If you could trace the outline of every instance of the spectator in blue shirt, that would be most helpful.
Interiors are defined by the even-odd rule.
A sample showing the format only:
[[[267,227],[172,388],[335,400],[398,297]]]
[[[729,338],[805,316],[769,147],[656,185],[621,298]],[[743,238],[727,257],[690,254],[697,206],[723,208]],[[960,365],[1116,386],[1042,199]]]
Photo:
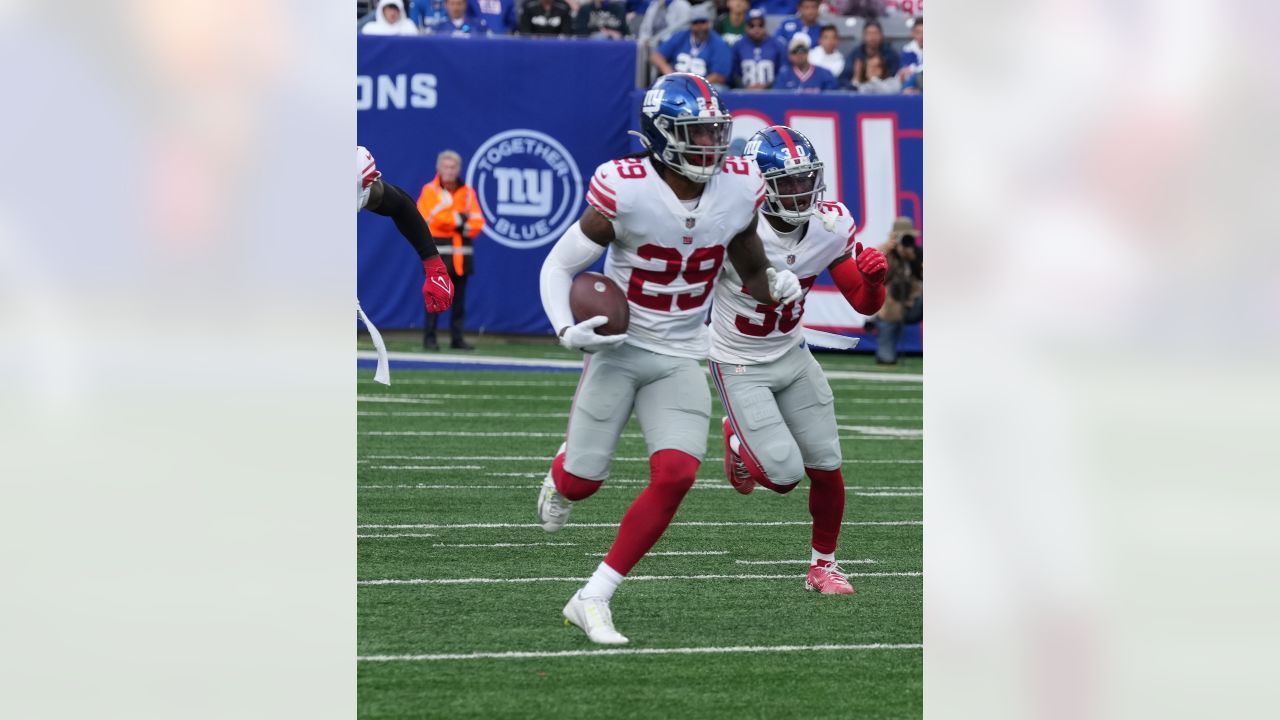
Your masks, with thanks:
[[[432,34],[462,37],[483,36],[488,34],[487,23],[482,19],[469,17],[468,12],[467,0],[445,0],[446,17],[431,28]]]
[[[800,31],[808,34],[811,47],[819,44],[821,28],[818,22],[819,12],[819,0],[799,0],[796,17],[790,18],[782,22],[778,27],[775,34],[783,44],[788,44],[793,36]]]
[[[745,27],[745,36],[732,46],[733,64],[732,78],[734,87],[755,90],[765,90],[771,88],[779,70],[786,62],[786,53],[783,45],[766,31],[764,9],[756,8],[748,12]]]
[[[773,85],[773,90],[787,90],[795,92],[814,93],[838,89],[838,83],[834,75],[824,68],[811,64],[808,59],[811,45],[806,34],[798,33],[791,40],[788,46],[788,55],[789,63],[781,69]]]
[[[719,35],[710,29],[709,3],[704,3],[691,8],[689,29],[676,32],[651,53],[650,62],[663,74],[678,72],[687,72],[700,75],[712,84],[726,85],[732,69],[732,52]]]
[[[445,19],[444,0],[413,0],[410,4],[410,16],[413,22],[419,27],[427,30]]]
[[[474,18],[479,18],[484,20],[488,27],[489,31],[495,34],[509,35],[516,31],[518,26],[517,7],[517,0],[467,0],[468,14]]]
[[[862,44],[855,47],[849,54],[845,72],[851,74],[853,79],[865,79],[866,75],[864,66],[869,57],[880,56],[886,77],[896,75],[900,65],[899,56],[889,43],[884,42],[881,26],[877,20],[869,20],[864,27]]]
[[[753,9],[762,9],[769,15],[792,15],[796,12],[797,4],[797,0],[752,0],[751,4]]]

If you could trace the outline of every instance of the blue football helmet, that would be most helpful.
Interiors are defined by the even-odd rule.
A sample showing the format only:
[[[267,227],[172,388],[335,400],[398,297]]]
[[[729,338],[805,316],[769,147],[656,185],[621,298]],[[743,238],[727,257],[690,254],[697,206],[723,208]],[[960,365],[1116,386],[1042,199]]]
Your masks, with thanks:
[[[694,182],[705,183],[720,169],[731,142],[732,118],[715,89],[702,77],[687,73],[674,73],[659,77],[645,95],[640,116],[641,139],[649,150],[664,164]]]
[[[762,207],[763,213],[776,216],[796,226],[804,224],[815,211],[825,189],[823,166],[810,140],[803,134],[787,126],[775,125],[759,131],[749,140],[744,150],[744,156],[754,159],[764,178],[766,186],[766,199]]]

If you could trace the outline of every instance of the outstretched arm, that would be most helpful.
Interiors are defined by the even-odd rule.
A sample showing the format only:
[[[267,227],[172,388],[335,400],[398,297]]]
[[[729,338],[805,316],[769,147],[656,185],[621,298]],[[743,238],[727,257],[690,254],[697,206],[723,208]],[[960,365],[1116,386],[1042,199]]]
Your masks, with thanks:
[[[392,218],[398,230],[413,247],[423,261],[438,255],[438,251],[430,236],[427,223],[418,211],[415,202],[399,187],[381,180],[375,180],[370,188],[370,195],[366,208],[374,213]]]
[[[442,312],[451,306],[454,290],[452,282],[435,245],[430,236],[427,223],[419,212],[416,203],[399,187],[377,179],[370,188],[370,195],[366,208],[376,214],[392,217],[399,231],[414,248],[422,261],[425,277],[422,291],[426,310],[434,313]]]
[[[846,253],[831,264],[829,269],[837,287],[850,305],[859,313],[867,316],[874,315],[882,307],[885,297],[884,279],[887,271],[887,261],[882,253],[875,248],[865,248],[858,242],[853,253]]]

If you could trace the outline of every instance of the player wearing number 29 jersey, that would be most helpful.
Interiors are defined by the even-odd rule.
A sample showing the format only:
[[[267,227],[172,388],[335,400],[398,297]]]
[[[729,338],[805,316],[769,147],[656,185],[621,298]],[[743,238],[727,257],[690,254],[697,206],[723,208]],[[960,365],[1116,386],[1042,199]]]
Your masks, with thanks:
[[[820,367],[802,343],[803,296],[792,303],[760,303],[747,293],[733,268],[725,267],[716,285],[712,323],[711,373],[728,415],[723,421],[726,477],[739,493],[750,493],[757,483],[782,494],[791,490],[805,474],[811,479],[809,506],[813,520],[811,566],[805,587],[825,593],[846,594],[854,592],[834,557],[843,514],[845,496],[833,394]],[[877,249],[863,250],[855,238],[855,224],[847,208],[839,202],[823,202],[823,166],[808,138],[786,126],[772,126],[760,131],[748,142],[745,153],[763,173],[767,188],[760,233],[769,262],[794,271],[806,293],[823,270],[829,269],[846,299],[862,314],[874,314],[883,302],[886,261]]]
[[[612,223],[615,235],[605,262],[605,273],[623,289],[631,306],[627,344],[665,355],[704,359],[708,353],[708,332],[704,321],[714,281],[724,264],[729,239],[755,222],[755,212],[764,199],[764,183],[755,167],[742,158],[725,158],[723,169],[705,182],[701,196],[691,203],[682,202],[662,178],[650,157],[625,159],[601,165],[591,179],[587,200],[589,205]]]
[[[762,177],[743,159],[725,159],[731,135],[731,118],[714,89],[700,76],[676,73],[659,78],[643,99],[640,122],[647,155],[603,164],[591,177],[587,211],[550,252],[541,271],[541,292],[544,308],[564,346],[590,352],[571,409],[566,441],[556,455],[538,496],[537,515],[543,529],[554,533],[566,523],[572,504],[594,494],[606,477],[622,429],[634,411],[644,436],[650,460],[650,482],[622,517],[614,543],[588,582],[564,607],[564,617],[598,643],[617,644],[628,642],[613,626],[609,603],[615,589],[664,532],[694,479],[706,446],[711,400],[699,361],[707,356],[706,306],[721,266],[732,264],[750,296],[763,303],[798,299],[801,290],[794,274],[770,269],[757,233],[756,211],[765,198]],[[573,275],[589,267],[608,248],[605,273],[625,291],[631,317],[626,335],[600,336],[595,331],[605,317],[575,322],[567,300]]]

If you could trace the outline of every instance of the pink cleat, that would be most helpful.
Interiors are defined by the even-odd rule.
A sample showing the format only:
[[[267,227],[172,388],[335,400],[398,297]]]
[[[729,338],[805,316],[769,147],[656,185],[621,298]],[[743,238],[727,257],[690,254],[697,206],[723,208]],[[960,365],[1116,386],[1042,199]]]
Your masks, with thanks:
[[[836,562],[828,562],[820,559],[817,564],[811,565],[805,583],[806,591],[817,591],[823,594],[853,594],[857,591],[850,583]]]
[[[726,416],[722,421],[724,442],[725,464],[726,477],[728,481],[736,491],[742,494],[750,494],[754,489],[756,484],[744,462],[732,449],[730,439],[733,435],[733,430]]]

